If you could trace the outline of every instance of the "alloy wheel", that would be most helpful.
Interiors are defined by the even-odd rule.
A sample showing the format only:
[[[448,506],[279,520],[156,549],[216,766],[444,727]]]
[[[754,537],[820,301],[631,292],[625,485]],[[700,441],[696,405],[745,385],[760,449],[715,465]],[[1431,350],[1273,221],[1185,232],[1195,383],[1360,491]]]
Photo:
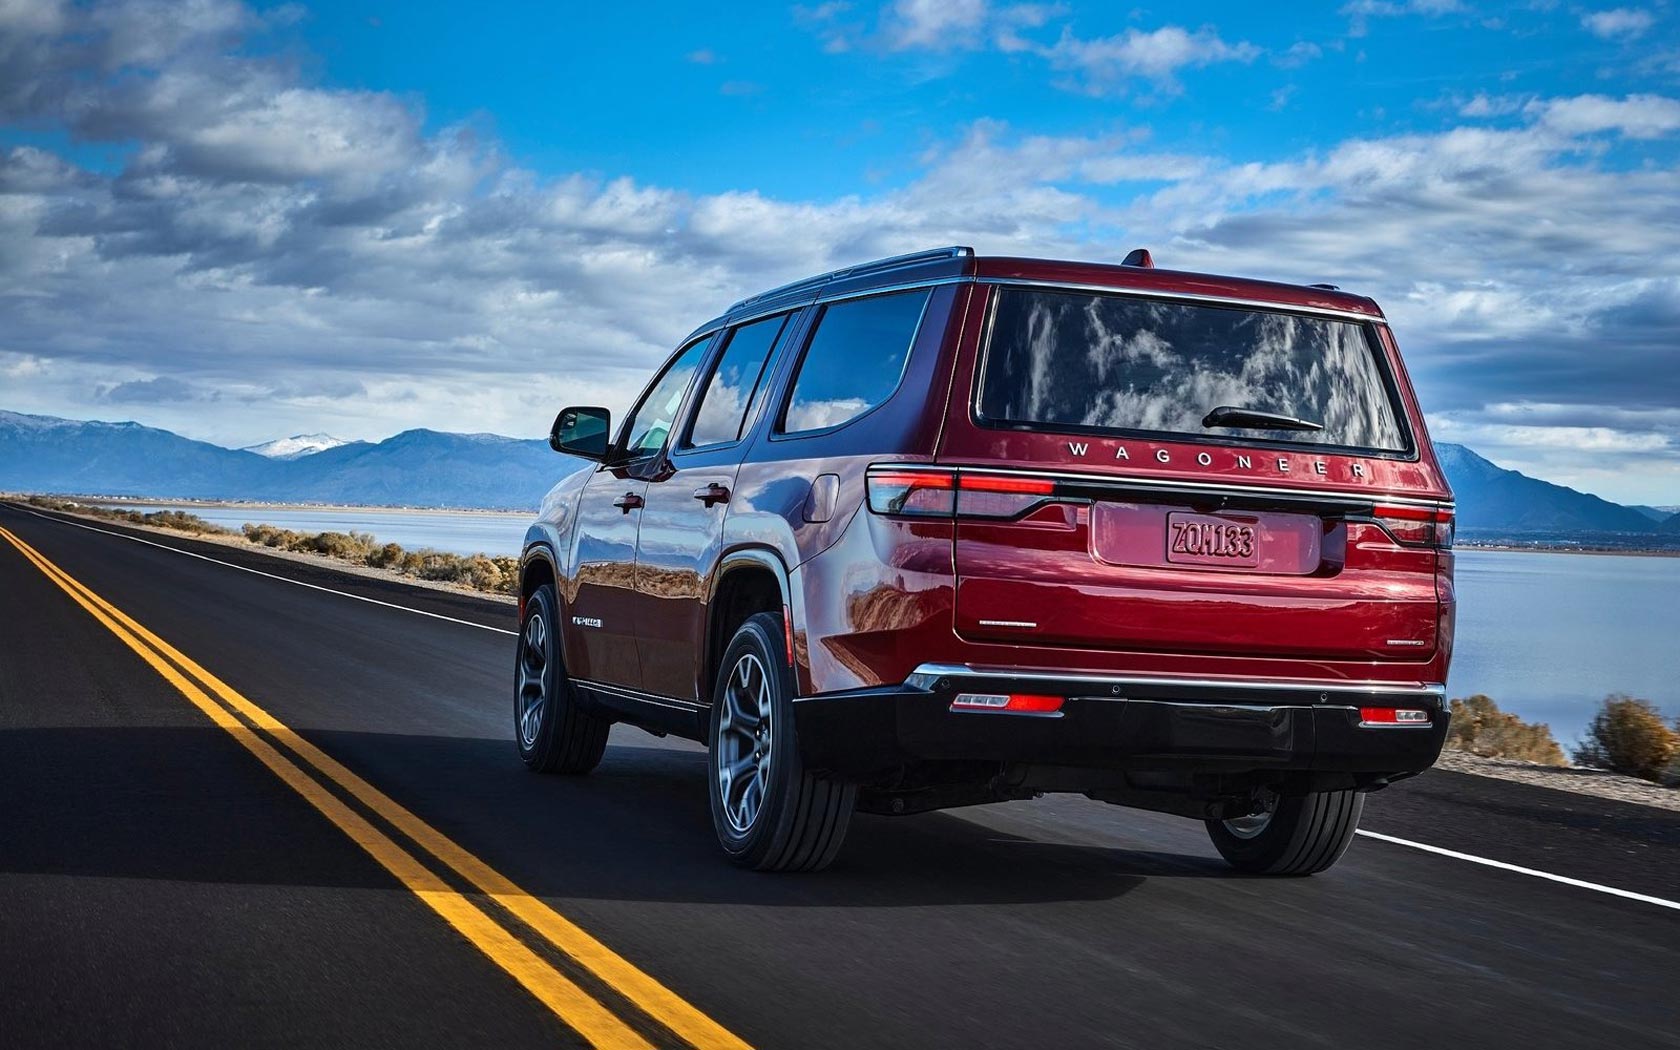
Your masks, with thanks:
[[[547,700],[548,629],[543,614],[538,610],[528,618],[522,635],[518,665],[518,721],[521,744],[527,751],[535,746]]]
[[[724,813],[733,831],[743,835],[751,829],[764,803],[773,758],[772,745],[773,700],[771,683],[764,664],[756,654],[743,653],[730,672],[720,702],[715,772]]]

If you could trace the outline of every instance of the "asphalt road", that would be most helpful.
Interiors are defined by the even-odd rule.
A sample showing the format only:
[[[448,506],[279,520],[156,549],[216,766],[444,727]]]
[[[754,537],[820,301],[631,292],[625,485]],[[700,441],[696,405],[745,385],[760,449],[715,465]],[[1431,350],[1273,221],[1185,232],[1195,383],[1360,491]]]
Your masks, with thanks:
[[[1333,871],[1304,881],[1229,876],[1196,823],[1065,798],[901,818],[859,816],[837,866],[818,876],[765,876],[727,866],[711,841],[701,750],[620,727],[598,772],[584,779],[532,776],[518,763],[510,737],[511,608],[149,534],[144,539],[452,618],[440,619],[273,579],[6,506],[0,524],[32,549],[348,772],[339,780],[284,746],[271,750],[309,775],[290,783],[258,754],[282,736],[213,721],[159,666],[215,702],[216,689],[174,658],[144,657],[11,544],[0,539],[0,1046],[587,1046],[559,989],[581,989],[647,1046],[685,1045],[663,1018],[681,1009],[754,1047],[1680,1047],[1680,910],[1361,837]],[[1367,830],[1680,902],[1680,814],[1435,771],[1369,799]],[[493,898],[389,819],[403,810],[525,893]],[[358,844],[340,822],[365,817],[374,838],[425,866],[402,881],[386,846]],[[583,931],[568,949],[519,915]],[[345,785],[358,778],[388,798],[371,807]],[[504,929],[513,945],[484,949]]]

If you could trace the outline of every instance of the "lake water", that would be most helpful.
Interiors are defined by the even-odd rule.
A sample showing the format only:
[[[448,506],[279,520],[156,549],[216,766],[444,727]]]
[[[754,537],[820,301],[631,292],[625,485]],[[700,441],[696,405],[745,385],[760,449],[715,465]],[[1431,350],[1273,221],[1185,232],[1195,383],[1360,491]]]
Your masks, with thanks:
[[[1598,702],[1610,692],[1625,692],[1651,700],[1671,715],[1680,715],[1680,558],[1459,550],[1457,568],[1459,605],[1456,653],[1448,692],[1455,697],[1481,692],[1528,720],[1546,721],[1566,749],[1579,737]],[[237,530],[244,522],[263,522],[300,531],[362,531],[409,548],[431,547],[456,553],[518,554],[531,514],[201,506],[184,508],[214,523]],[[156,510],[158,505],[122,504],[133,509]]]
[[[1680,715],[1680,558],[1459,550],[1456,577],[1459,602],[1455,655],[1449,686],[1453,697],[1483,692],[1526,719],[1547,722],[1565,749],[1580,736],[1598,702],[1609,692],[1624,692],[1652,701],[1671,716]]]

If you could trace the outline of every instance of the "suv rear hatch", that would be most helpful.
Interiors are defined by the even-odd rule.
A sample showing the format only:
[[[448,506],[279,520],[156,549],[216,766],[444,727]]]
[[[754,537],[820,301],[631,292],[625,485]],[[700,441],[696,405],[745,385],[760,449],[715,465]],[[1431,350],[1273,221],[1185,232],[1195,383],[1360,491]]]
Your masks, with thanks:
[[[1392,344],[1377,317],[1036,287],[994,286],[983,305],[982,335],[959,366],[936,467],[905,487],[932,486],[907,505],[955,508],[956,631],[969,640],[1022,645],[1338,661],[1421,661],[1438,647],[1437,548],[1451,543],[1450,499],[1433,463],[1419,458],[1425,441]]]

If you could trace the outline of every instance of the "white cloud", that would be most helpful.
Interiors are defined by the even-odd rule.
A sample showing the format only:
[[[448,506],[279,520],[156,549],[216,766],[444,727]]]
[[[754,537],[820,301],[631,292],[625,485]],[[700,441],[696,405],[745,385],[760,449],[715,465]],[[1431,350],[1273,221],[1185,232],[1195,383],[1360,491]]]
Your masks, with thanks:
[[[1632,39],[1643,35],[1654,23],[1655,19],[1649,11],[1632,8],[1615,8],[1584,14],[1581,19],[1582,26],[1594,35],[1604,39]]]
[[[1530,102],[1524,107],[1527,113],[1538,116],[1544,125],[1565,135],[1574,136],[1614,131],[1631,138],[1650,139],[1664,137],[1680,128],[1680,100],[1651,94],[1640,94],[1617,99],[1601,95],[1585,95],[1569,98]]]
[[[992,14],[987,0],[896,0],[884,22],[884,29],[889,47],[898,50],[919,49],[944,50],[973,45]]]
[[[1193,30],[1172,24],[1149,30],[1132,28],[1110,36],[1081,37],[1066,23],[1053,43],[1044,41],[1039,31],[1067,13],[1061,5],[1044,3],[995,3],[991,0],[895,0],[879,10],[873,32],[860,21],[848,21],[849,6],[796,9],[801,21],[818,29],[829,51],[844,51],[872,44],[889,51],[933,53],[992,49],[1008,54],[1034,54],[1072,77],[1067,86],[1098,94],[1125,89],[1132,82],[1145,82],[1162,89],[1175,90],[1179,71],[1227,62],[1251,62],[1264,52],[1248,41],[1226,42],[1211,26]],[[1301,41],[1277,55],[1279,65],[1297,66],[1322,54],[1318,45]]]
[[[1258,47],[1247,42],[1228,43],[1209,27],[1192,32],[1180,26],[1165,26],[1152,31],[1132,29],[1109,37],[1082,39],[1066,29],[1054,45],[1042,51],[1055,67],[1075,72],[1086,86],[1095,91],[1109,90],[1138,78],[1171,88],[1179,71],[1227,62],[1251,62],[1262,53]]]

